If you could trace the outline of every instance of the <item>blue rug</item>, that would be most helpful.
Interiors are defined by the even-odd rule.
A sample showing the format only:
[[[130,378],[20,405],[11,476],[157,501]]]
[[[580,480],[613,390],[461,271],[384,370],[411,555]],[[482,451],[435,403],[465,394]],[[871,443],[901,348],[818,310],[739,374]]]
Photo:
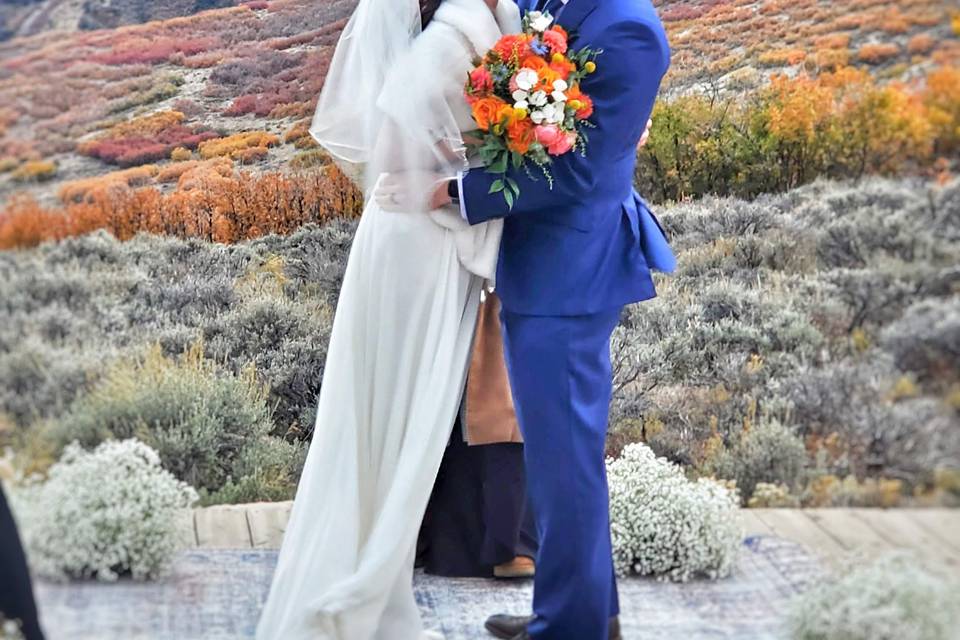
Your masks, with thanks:
[[[36,587],[49,640],[219,640],[252,638],[261,605],[266,597],[277,554],[273,551],[194,550],[180,556],[170,577],[160,582],[143,584],[123,581],[111,585],[87,582],[63,584],[41,583]],[[686,640],[762,640],[783,638],[783,619],[790,599],[820,575],[816,561],[798,545],[773,538],[764,537],[747,539],[734,576],[715,582],[701,581],[680,585],[645,579],[620,580],[623,634],[627,640],[681,639]],[[487,638],[481,624],[486,615],[496,612],[526,613],[529,609],[531,584],[471,579],[446,579],[418,574],[414,584],[427,627],[442,631],[448,640],[470,640]]]

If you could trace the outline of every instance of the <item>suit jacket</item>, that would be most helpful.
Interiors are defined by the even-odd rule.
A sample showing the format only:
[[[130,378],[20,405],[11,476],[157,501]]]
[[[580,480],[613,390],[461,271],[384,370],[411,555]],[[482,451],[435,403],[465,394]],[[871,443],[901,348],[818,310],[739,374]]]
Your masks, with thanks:
[[[544,178],[534,179],[521,170],[508,174],[520,184],[521,194],[511,210],[500,193],[488,193],[496,177],[479,168],[463,176],[461,196],[469,223],[476,224],[495,218],[505,219],[497,276],[497,292],[506,311],[519,314],[564,316],[590,314],[656,296],[650,268],[670,269],[672,257],[659,225],[633,189],[636,148],[654,106],[662,78],[669,67],[670,52],[663,26],[649,0],[569,0],[556,21],[572,34],[571,47],[601,49],[596,72],[583,80],[581,87],[596,103],[585,157],[575,151],[555,159],[551,169],[556,183],[551,190]]]

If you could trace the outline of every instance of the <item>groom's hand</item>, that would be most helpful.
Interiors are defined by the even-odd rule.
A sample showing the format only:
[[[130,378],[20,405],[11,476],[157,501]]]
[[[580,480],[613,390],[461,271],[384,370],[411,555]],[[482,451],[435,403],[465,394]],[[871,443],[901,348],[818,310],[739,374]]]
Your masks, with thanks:
[[[435,210],[451,203],[451,199],[448,193],[448,185],[449,179],[444,179],[435,174],[424,172],[408,172],[384,175],[375,189],[373,196],[377,203],[383,210],[393,212],[404,212],[429,211]]]

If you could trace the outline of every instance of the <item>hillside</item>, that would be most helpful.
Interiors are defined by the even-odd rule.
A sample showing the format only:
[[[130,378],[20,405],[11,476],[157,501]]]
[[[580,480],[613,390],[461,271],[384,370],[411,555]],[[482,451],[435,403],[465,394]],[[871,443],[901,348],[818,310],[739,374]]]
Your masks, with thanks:
[[[57,23],[58,28],[142,21],[185,12],[192,15],[109,29],[68,33],[50,31],[0,42],[0,204],[24,192],[48,206],[82,200],[93,188],[107,185],[152,186],[164,192],[197,183],[197,176],[226,177],[238,168],[261,172],[309,169],[327,161],[305,133],[337,38],[356,0],[262,0],[196,13],[192,11],[220,0],[182,0],[160,3],[125,0],[21,2],[4,4],[6,13],[32,11],[52,17],[71,6],[83,11]],[[904,0],[894,3],[871,0],[695,0],[662,0],[659,7],[672,40],[675,62],[667,81],[667,96],[715,86],[734,96],[765,86],[767,76],[779,71],[795,77],[804,70],[814,75],[846,63],[864,67],[880,82],[900,81],[919,87],[928,68],[960,63],[960,19],[950,12],[950,0]]]
[[[7,0],[0,4],[0,40],[16,37],[35,35],[47,31],[68,31],[113,28],[123,25],[159,20],[188,15],[204,10],[234,5],[236,0],[166,0],[162,2],[151,2],[147,0]]]
[[[867,65],[884,78],[913,78],[929,66],[955,63],[960,57],[960,25],[956,3],[948,0],[742,0],[661,0],[655,3],[667,28],[673,52],[673,66],[668,85],[675,90],[706,84],[719,85],[736,89],[752,85],[774,72],[794,74],[803,69],[813,72],[833,69],[841,65]]]

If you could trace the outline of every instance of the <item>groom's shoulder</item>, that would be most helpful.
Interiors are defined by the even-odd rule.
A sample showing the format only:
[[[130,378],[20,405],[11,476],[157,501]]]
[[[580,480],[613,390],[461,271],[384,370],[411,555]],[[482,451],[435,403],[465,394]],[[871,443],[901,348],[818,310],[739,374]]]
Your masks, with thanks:
[[[663,32],[663,25],[655,8],[649,0],[617,0],[613,2],[598,2],[596,7],[600,10],[595,13],[595,19],[606,28],[615,28],[632,27],[638,29],[647,29],[657,32]]]

